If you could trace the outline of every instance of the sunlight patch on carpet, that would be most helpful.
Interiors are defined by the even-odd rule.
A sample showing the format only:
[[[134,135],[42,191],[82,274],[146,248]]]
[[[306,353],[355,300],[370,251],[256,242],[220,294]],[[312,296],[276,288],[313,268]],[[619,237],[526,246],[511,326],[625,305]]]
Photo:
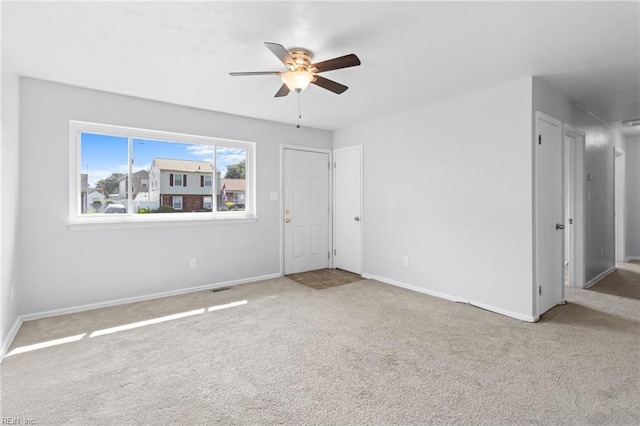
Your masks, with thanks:
[[[77,335],[48,341],[30,345],[19,347],[14,349],[5,356],[5,358],[15,355],[33,351],[46,348],[60,345],[77,341],[81,340],[87,333],[83,333]]]

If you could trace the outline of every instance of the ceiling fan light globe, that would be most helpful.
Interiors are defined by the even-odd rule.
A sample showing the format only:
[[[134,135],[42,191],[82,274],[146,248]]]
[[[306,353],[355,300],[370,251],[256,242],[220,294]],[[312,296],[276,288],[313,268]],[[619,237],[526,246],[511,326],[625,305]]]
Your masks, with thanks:
[[[291,91],[298,92],[302,91],[306,89],[313,79],[312,73],[305,71],[291,71],[282,75],[281,78],[282,82],[287,85],[287,86]]]

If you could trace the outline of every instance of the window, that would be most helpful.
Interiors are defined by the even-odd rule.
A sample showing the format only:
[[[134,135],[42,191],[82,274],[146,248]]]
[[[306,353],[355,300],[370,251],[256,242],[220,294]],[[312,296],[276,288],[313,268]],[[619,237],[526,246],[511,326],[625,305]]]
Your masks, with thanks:
[[[183,208],[183,197],[181,196],[173,196],[172,199],[172,207],[177,210],[182,210]]]
[[[206,197],[203,197],[203,208],[206,209],[212,209],[212,197],[208,196],[204,196]]]
[[[70,143],[73,169],[70,176],[71,194],[71,223],[94,222],[142,221],[158,219],[167,220],[219,218],[255,218],[254,189],[254,143],[90,123],[70,121]],[[104,211],[105,207],[115,201],[127,210],[116,215]]]

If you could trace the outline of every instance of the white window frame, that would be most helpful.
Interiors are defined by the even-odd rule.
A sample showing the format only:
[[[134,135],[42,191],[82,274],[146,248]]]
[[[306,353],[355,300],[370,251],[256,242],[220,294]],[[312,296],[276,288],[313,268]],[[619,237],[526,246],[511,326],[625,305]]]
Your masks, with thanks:
[[[173,173],[173,186],[183,187],[183,174],[181,173]],[[179,179],[179,184],[178,182]]]
[[[204,187],[212,187],[213,185],[213,175],[204,175],[203,184],[204,182]]]
[[[119,226],[144,226],[172,222],[181,223],[190,222],[205,223],[209,221],[256,221],[256,178],[255,143],[251,142],[211,137],[128,127],[71,120],[69,138],[70,147],[69,188],[69,217],[68,224],[76,230],[86,226],[95,227],[110,226],[115,223]],[[133,198],[126,199],[127,213],[116,215],[93,215],[81,214],[80,196],[81,192],[81,173],[85,173],[81,164],[81,133],[93,133],[109,136],[126,137],[129,141],[129,176],[133,175],[132,166],[132,139],[148,139],[172,143],[185,143],[213,146],[213,153],[217,152],[216,147],[226,147],[246,150],[246,192],[251,195],[246,198],[245,211],[217,211],[217,196],[212,175],[212,212],[183,212],[179,214],[171,213],[137,214],[133,213]],[[213,169],[216,170],[215,155],[213,155]],[[132,179],[128,179],[130,187]]]

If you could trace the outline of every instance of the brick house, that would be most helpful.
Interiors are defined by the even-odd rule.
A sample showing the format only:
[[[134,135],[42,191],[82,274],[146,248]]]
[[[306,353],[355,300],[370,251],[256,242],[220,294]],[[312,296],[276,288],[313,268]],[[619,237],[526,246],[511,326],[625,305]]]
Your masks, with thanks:
[[[214,179],[212,162],[200,161],[154,158],[149,173],[149,187],[150,201],[157,201],[161,207],[171,207],[178,211],[197,211],[210,210],[213,205],[213,196],[220,193],[220,173],[217,169]],[[214,187],[217,183],[218,187],[214,191]]]

